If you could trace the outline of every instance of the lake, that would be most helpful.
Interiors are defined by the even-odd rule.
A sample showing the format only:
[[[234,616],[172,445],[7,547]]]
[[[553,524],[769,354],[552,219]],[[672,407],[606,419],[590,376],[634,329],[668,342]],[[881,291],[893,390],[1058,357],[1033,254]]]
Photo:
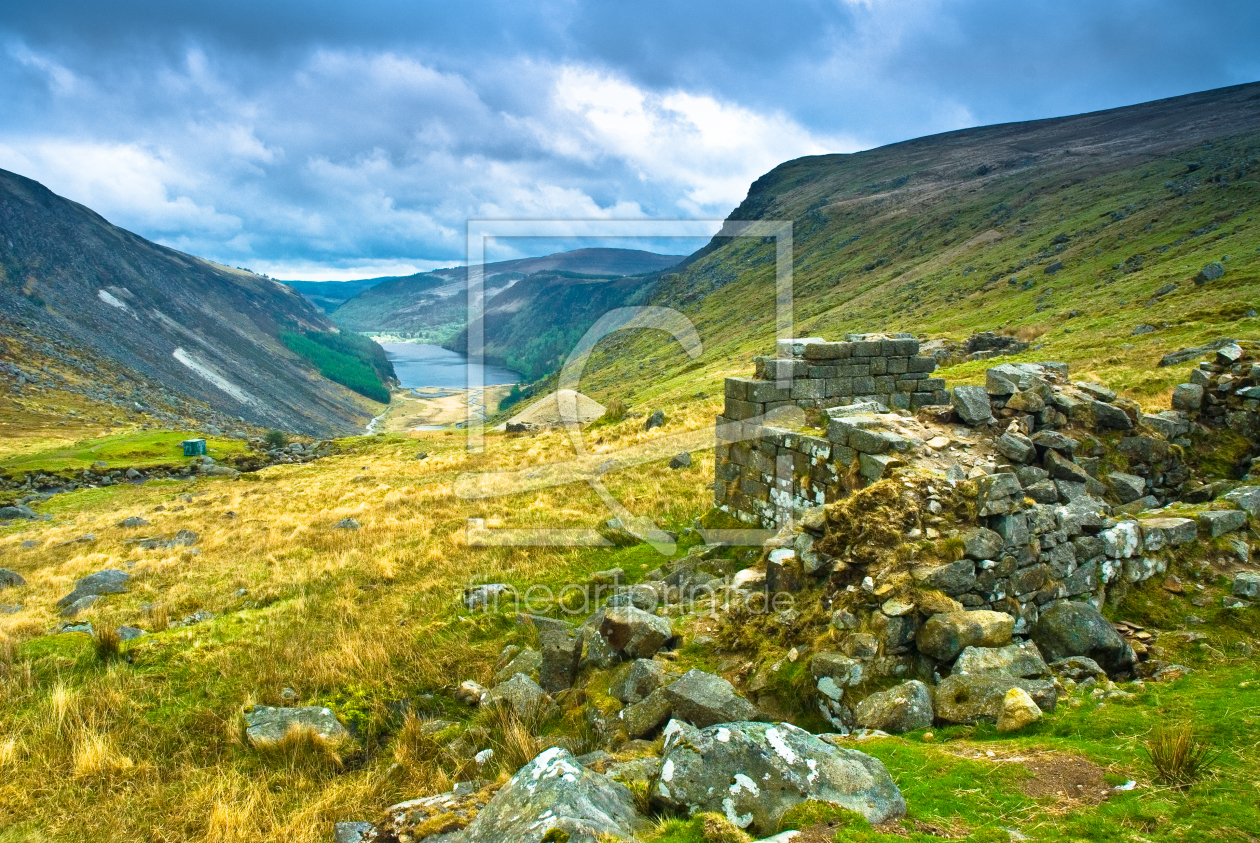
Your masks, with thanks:
[[[434,345],[414,343],[380,343],[393,366],[403,388],[439,387],[462,389],[467,387],[467,359],[463,354]],[[522,381],[519,374],[503,367],[491,365],[482,365],[482,385],[514,384]]]

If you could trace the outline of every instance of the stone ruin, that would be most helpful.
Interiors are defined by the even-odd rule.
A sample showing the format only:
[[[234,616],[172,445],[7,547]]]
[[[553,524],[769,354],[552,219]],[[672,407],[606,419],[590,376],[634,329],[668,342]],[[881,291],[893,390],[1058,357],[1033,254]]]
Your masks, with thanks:
[[[843,695],[875,677],[918,677],[933,681],[957,674],[962,654],[983,661],[1004,648],[1025,648],[1041,622],[1055,606],[1116,602],[1139,583],[1167,574],[1176,558],[1188,564],[1223,551],[1236,567],[1250,563],[1249,526],[1260,514],[1260,359],[1237,343],[1223,347],[1195,369],[1190,383],[1175,387],[1172,409],[1151,414],[1099,383],[1073,382],[1064,363],[1006,363],[987,370],[984,386],[945,387],[912,338],[855,336],[839,344],[811,338],[780,345],[792,358],[758,361],[756,379],[728,378],[726,410],[717,422],[715,502],[719,509],[742,522],[778,532],[764,547],[766,587],[771,593],[821,587],[842,643],[836,652],[816,656],[814,667],[824,711],[838,728],[854,726],[854,711]],[[1203,482],[1187,455],[1225,427],[1244,439],[1230,478]],[[1110,675],[1152,675],[1168,666],[1148,657],[1141,640],[1131,637],[1100,663]],[[1226,595],[1226,606],[1247,607],[1247,599]],[[785,370],[793,376],[789,386],[771,379]],[[1185,587],[1173,576],[1163,586],[1174,592]]]

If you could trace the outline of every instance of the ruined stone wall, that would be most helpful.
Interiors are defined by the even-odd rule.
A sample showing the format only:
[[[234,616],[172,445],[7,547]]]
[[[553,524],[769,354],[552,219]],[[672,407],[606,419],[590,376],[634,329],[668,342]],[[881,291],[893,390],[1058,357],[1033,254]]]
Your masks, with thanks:
[[[780,341],[779,357],[757,357],[755,378],[727,378],[725,386],[725,409],[717,424],[715,503],[720,509],[743,521],[769,528],[780,526],[793,511],[830,502],[847,493],[844,477],[876,479],[897,459],[887,454],[898,442],[881,439],[882,434],[856,435],[850,443],[849,430],[859,423],[836,425],[828,416],[844,415],[843,407],[913,409],[950,402],[943,379],[930,377],[937,364],[932,356],[919,356],[919,341],[909,334],[887,336],[851,335],[839,343],[816,338]],[[791,410],[809,410],[822,435],[803,434],[775,422]]]

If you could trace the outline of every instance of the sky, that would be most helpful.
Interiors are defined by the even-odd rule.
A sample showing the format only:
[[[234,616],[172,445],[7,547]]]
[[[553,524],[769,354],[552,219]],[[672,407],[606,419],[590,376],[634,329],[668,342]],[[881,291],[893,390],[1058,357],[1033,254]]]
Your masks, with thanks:
[[[439,3],[412,0],[159,2],[155,0],[10,0],[0,7],[0,167],[29,177],[148,238],[190,253],[286,279],[334,280],[404,274],[463,262],[467,220],[721,219],[744,198],[752,181],[781,162],[805,155],[852,152],[941,131],[1109,108],[1260,79],[1260,3],[1249,0],[871,0],[661,2],[561,0]],[[554,249],[552,242],[521,240],[498,243],[498,259]],[[648,242],[659,251],[690,253],[702,239]]]

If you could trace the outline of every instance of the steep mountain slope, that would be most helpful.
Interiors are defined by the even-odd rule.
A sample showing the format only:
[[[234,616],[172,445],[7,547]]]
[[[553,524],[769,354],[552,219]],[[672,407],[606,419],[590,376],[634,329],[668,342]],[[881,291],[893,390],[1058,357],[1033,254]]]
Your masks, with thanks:
[[[335,328],[293,289],[259,276],[221,266],[169,249],[114,226],[89,209],[58,196],[34,181],[0,170],[0,326],[17,345],[7,350],[16,360],[27,354],[49,354],[87,374],[102,361],[112,361],[128,372],[141,398],[155,387],[199,401],[231,418],[320,435],[360,430],[371,414],[368,403],[321,376],[277,339],[282,331],[325,333]]]
[[[356,331],[393,334],[444,342],[464,327],[467,289],[464,267],[457,267],[404,277],[385,280],[360,293],[335,310],[332,317],[338,324]],[[492,263],[485,266],[485,294],[487,311],[494,307],[494,298],[527,276],[537,273],[573,273],[607,278],[640,275],[668,268],[682,260],[682,256],[663,255],[637,250],[601,248],[588,248],[545,256]],[[541,290],[536,284],[530,289]]]
[[[1260,196],[1260,84],[1250,84],[1086,115],[950,132],[855,154],[808,157],[785,163],[756,181],[731,220],[792,220],[794,228],[793,281],[794,334],[800,336],[894,329],[960,340],[980,330],[1005,331],[1037,339],[1029,358],[1059,359],[1128,387],[1135,398],[1152,397],[1173,383],[1179,372],[1154,365],[1165,352],[1215,336],[1260,337],[1255,309],[1260,303],[1260,230],[1253,213]],[[649,299],[679,309],[695,322],[707,348],[698,363],[656,336],[624,336],[606,341],[584,389],[605,399],[694,391],[694,380],[745,371],[749,355],[773,353],[775,244],[719,236],[656,284]],[[1224,276],[1201,283],[1195,278],[1208,263],[1219,263]],[[956,378],[979,372],[978,364],[950,373]]]

